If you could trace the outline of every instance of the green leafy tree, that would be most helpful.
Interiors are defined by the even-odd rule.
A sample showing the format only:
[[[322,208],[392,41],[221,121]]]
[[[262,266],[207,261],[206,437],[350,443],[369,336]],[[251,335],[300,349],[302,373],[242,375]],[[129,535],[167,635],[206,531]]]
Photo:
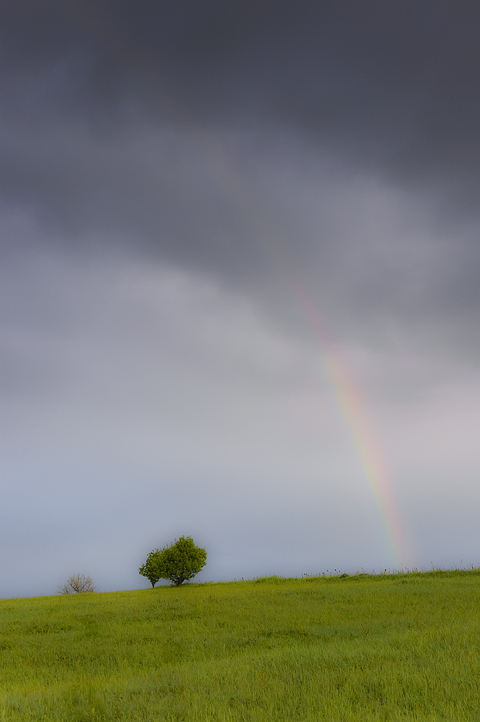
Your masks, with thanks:
[[[161,578],[161,574],[159,570],[159,558],[161,554],[161,550],[156,549],[149,553],[145,562],[139,569],[139,574],[147,578],[150,582],[153,588],[160,578]]]
[[[156,549],[149,554],[145,563],[139,568],[139,573],[149,579],[153,588],[159,579],[166,579],[171,581],[173,585],[178,586],[194,577],[205,566],[207,555],[206,550],[196,546],[192,537],[183,537],[160,550]]]

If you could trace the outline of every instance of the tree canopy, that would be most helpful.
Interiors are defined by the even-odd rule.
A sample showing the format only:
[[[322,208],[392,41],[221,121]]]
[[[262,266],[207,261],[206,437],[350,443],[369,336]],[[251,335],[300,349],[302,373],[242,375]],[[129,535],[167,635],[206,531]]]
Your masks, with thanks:
[[[184,536],[160,550],[156,549],[150,552],[145,562],[139,569],[139,574],[146,577],[150,582],[153,588],[160,579],[170,580],[174,586],[178,586],[194,577],[205,566],[207,555],[206,550],[196,546],[192,538]]]

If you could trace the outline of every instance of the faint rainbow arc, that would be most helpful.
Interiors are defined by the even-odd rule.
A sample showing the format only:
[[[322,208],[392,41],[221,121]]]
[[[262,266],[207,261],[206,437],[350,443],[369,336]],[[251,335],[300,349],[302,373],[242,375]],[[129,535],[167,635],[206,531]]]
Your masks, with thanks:
[[[296,279],[293,259],[287,253],[284,239],[272,222],[260,208],[242,179],[226,161],[217,144],[207,152],[210,167],[214,165],[225,186],[232,191],[231,195],[244,209],[256,234],[263,243],[272,266],[276,269],[277,277],[283,280],[315,339],[319,348],[326,374],[335,398],[350,434],[352,442],[361,466],[375,498],[394,563],[400,568],[411,564],[411,553],[402,524],[391,478],[381,453],[359,386],[341,353],[340,348],[327,330],[326,325],[304,288]],[[202,145],[201,151],[205,154],[206,146]]]
[[[411,554],[399,513],[391,479],[379,449],[360,389],[345,361],[338,347],[303,288],[291,279],[290,287],[298,305],[303,311],[319,345],[325,370],[338,405],[348,429],[359,460],[376,500],[385,531],[397,569],[410,564]]]
[[[215,168],[225,187],[232,191],[230,195],[241,205],[258,237],[263,243],[272,266],[276,271],[277,277],[283,280],[290,294],[301,313],[317,343],[328,380],[350,436],[361,466],[375,499],[391,554],[397,569],[411,565],[411,552],[402,523],[391,478],[381,454],[372,424],[368,416],[362,393],[337,344],[327,329],[326,324],[304,288],[296,279],[293,259],[288,256],[283,238],[272,222],[261,209],[241,178],[227,161],[217,145],[203,143],[200,152],[206,154],[209,166]]]
[[[314,305],[304,288],[294,279],[293,260],[286,251],[286,243],[282,242],[283,236],[261,208],[241,173],[236,171],[218,141],[213,142],[206,135],[196,131],[196,124],[191,119],[193,115],[185,103],[180,102],[166,81],[150,77],[148,83],[156,93],[157,103],[166,112],[188,139],[191,146],[221,184],[222,188],[242,210],[258,238],[267,250],[267,255],[279,278],[283,279],[293,299],[306,321],[318,345],[328,379],[345,422],[361,465],[376,499],[386,535],[396,562],[401,565],[410,561],[410,555],[393,490],[393,485],[379,451],[379,443],[375,441],[359,389],[341,354],[338,346],[327,331],[319,311]],[[109,27],[109,38],[89,11],[74,14],[69,6],[66,12],[88,32],[104,42],[110,52],[121,64],[134,51],[135,56],[146,57],[146,50],[134,44],[129,45]],[[58,0],[49,0],[61,13],[66,11]]]

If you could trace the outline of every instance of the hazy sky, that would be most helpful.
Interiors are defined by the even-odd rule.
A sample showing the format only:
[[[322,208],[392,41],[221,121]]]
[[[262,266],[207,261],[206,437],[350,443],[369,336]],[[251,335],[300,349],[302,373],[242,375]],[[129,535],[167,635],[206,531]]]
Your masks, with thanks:
[[[480,564],[480,90],[480,5],[477,0],[134,0],[3,0],[0,6],[0,167],[2,456],[0,596],[48,595],[72,573],[87,573],[103,591],[149,586],[137,571],[149,551],[188,534],[209,552],[200,580],[345,571]]]

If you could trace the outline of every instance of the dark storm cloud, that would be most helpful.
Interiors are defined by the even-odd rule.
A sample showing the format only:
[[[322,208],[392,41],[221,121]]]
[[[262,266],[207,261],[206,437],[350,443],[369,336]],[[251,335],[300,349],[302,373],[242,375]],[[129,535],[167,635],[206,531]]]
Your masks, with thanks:
[[[474,0],[455,2],[424,1],[396,2],[273,2],[269,0],[155,2],[117,2],[105,0],[98,2],[4,2],[1,21],[3,74],[27,79],[51,72],[51,86],[42,90],[51,112],[67,110],[93,117],[103,110],[119,120],[125,96],[133,95],[157,119],[173,122],[242,122],[251,114],[304,131],[342,147],[347,155],[358,156],[363,162],[383,165],[399,176],[413,178],[429,173],[478,174],[478,130],[480,118],[480,96],[478,92],[480,7]],[[59,67],[63,64],[69,69],[62,79]],[[42,105],[41,89],[37,89],[37,104]]]
[[[232,0],[153,2],[17,0],[3,3],[0,16],[3,129],[1,147],[0,193],[4,203],[29,209],[56,235],[82,239],[97,234],[91,243],[123,243],[185,266],[242,275],[266,263],[257,238],[263,215],[283,213],[254,186],[258,168],[243,156],[274,163],[286,149],[299,147],[300,166],[313,156],[321,169],[325,156],[335,161],[347,178],[368,175],[408,192],[423,209],[426,226],[444,235],[447,228],[462,228],[455,241],[470,270],[477,265],[475,233],[464,233],[463,224],[477,216],[480,185],[480,95],[478,91],[480,7],[473,0],[456,2],[422,1],[397,2]],[[244,207],[240,209],[221,173],[211,172],[211,158],[206,165],[203,133],[212,138],[232,131],[249,135],[247,147],[233,150],[236,177],[229,184],[243,184]],[[370,257],[355,218],[339,242],[338,218],[329,226],[327,206],[315,249],[336,266],[341,265],[354,233],[359,235],[364,259]],[[466,266],[446,280],[452,299],[478,297]],[[295,254],[308,262],[310,240],[298,221],[284,221],[290,237],[295,237]],[[368,288],[361,277],[362,293],[378,298],[381,272]],[[256,198],[259,207],[248,219],[244,209]],[[382,284],[388,283],[389,268],[385,266]],[[329,182],[328,169],[322,173],[324,185]]]

